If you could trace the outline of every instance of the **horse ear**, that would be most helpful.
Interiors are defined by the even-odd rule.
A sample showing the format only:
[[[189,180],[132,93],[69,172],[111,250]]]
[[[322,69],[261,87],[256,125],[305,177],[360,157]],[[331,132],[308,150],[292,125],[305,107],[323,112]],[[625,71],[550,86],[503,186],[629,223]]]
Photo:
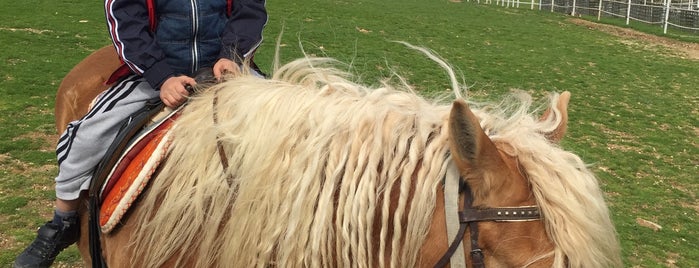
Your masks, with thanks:
[[[567,130],[568,116],[567,109],[570,98],[570,92],[566,91],[560,94],[556,107],[559,112],[559,116],[561,117],[559,125],[553,130],[551,132],[545,133],[546,137],[552,142],[557,143],[561,141],[564,136]],[[552,119],[548,117],[556,116],[552,109],[548,108],[541,117],[541,121]]]
[[[478,119],[463,100],[458,100],[453,103],[449,120],[450,147],[453,159],[463,174],[472,174],[478,176],[489,170],[496,170],[505,165],[495,145],[486,134],[481,127]],[[480,184],[478,181],[472,181],[472,186]],[[466,180],[473,179],[473,177],[466,176]]]

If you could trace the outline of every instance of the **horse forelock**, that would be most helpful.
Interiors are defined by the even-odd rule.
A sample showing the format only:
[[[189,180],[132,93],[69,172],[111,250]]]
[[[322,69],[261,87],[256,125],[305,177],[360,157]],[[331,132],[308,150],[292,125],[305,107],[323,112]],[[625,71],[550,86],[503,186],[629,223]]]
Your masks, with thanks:
[[[145,237],[134,245],[147,267],[160,266],[181,251],[195,251],[197,266],[292,266],[383,266],[385,261],[400,267],[413,266],[428,231],[438,188],[449,160],[446,131],[442,131],[451,106],[435,104],[404,88],[394,88],[389,85],[371,88],[350,81],[344,73],[325,66],[329,59],[308,58],[289,63],[278,70],[270,80],[249,76],[239,77],[215,86],[190,101],[174,128],[174,140],[168,160],[149,191],[160,195],[150,194],[141,202],[146,211],[159,211],[151,215],[140,215],[139,221],[146,222],[133,237]],[[508,144],[529,176],[536,199],[544,214],[548,232],[555,244],[556,261],[561,268],[566,257],[573,267],[602,266],[595,264],[616,263],[613,251],[618,251],[613,228],[597,182],[578,157],[548,142],[542,133],[555,127],[558,122],[539,122],[529,111],[531,102],[526,94],[520,92],[516,106],[472,105],[484,129],[494,141]],[[224,172],[217,149],[217,140],[222,141],[230,167]],[[214,112],[218,118],[219,124],[213,124]],[[211,107],[215,99],[218,103],[215,110]],[[226,182],[233,177],[232,187]]]

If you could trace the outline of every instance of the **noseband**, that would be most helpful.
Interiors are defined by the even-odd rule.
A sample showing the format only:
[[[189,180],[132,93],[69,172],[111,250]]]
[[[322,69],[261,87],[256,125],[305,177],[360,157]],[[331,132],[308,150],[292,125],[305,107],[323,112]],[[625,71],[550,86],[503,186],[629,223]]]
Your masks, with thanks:
[[[463,210],[459,211],[459,218],[460,226],[457,234],[447,251],[434,267],[445,267],[463,240],[467,226],[470,230],[471,258],[471,263],[473,268],[485,268],[484,256],[482,251],[478,244],[478,238],[479,232],[477,223],[484,221],[507,222],[528,221],[541,220],[538,206],[499,207],[495,208],[473,208],[473,194],[469,185],[460,178],[459,188],[459,192],[466,194],[463,200]]]

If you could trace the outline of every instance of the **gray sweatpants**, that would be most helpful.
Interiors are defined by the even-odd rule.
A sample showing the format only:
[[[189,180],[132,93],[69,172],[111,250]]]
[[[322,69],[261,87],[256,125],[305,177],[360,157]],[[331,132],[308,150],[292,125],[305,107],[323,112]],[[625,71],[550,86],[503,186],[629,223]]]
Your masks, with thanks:
[[[83,118],[69,123],[67,128],[58,141],[56,152],[59,166],[59,175],[55,178],[56,184],[56,197],[63,200],[74,200],[78,198],[82,190],[87,190],[95,168],[104,155],[116,136],[121,122],[133,113],[142,108],[147,100],[158,97],[160,92],[155,90],[140,76],[132,75],[122,80],[98,96],[97,100],[92,108]]]

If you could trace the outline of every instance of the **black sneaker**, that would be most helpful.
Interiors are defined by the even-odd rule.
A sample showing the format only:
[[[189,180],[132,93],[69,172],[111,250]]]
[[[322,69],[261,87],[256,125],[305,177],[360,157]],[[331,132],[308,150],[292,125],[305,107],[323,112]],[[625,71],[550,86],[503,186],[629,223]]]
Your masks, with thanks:
[[[52,222],[48,222],[39,228],[37,237],[16,259],[12,268],[34,268],[49,267],[54,261],[56,257],[61,251],[77,241],[79,237],[79,224],[76,216],[69,219],[65,219],[63,228]]]

